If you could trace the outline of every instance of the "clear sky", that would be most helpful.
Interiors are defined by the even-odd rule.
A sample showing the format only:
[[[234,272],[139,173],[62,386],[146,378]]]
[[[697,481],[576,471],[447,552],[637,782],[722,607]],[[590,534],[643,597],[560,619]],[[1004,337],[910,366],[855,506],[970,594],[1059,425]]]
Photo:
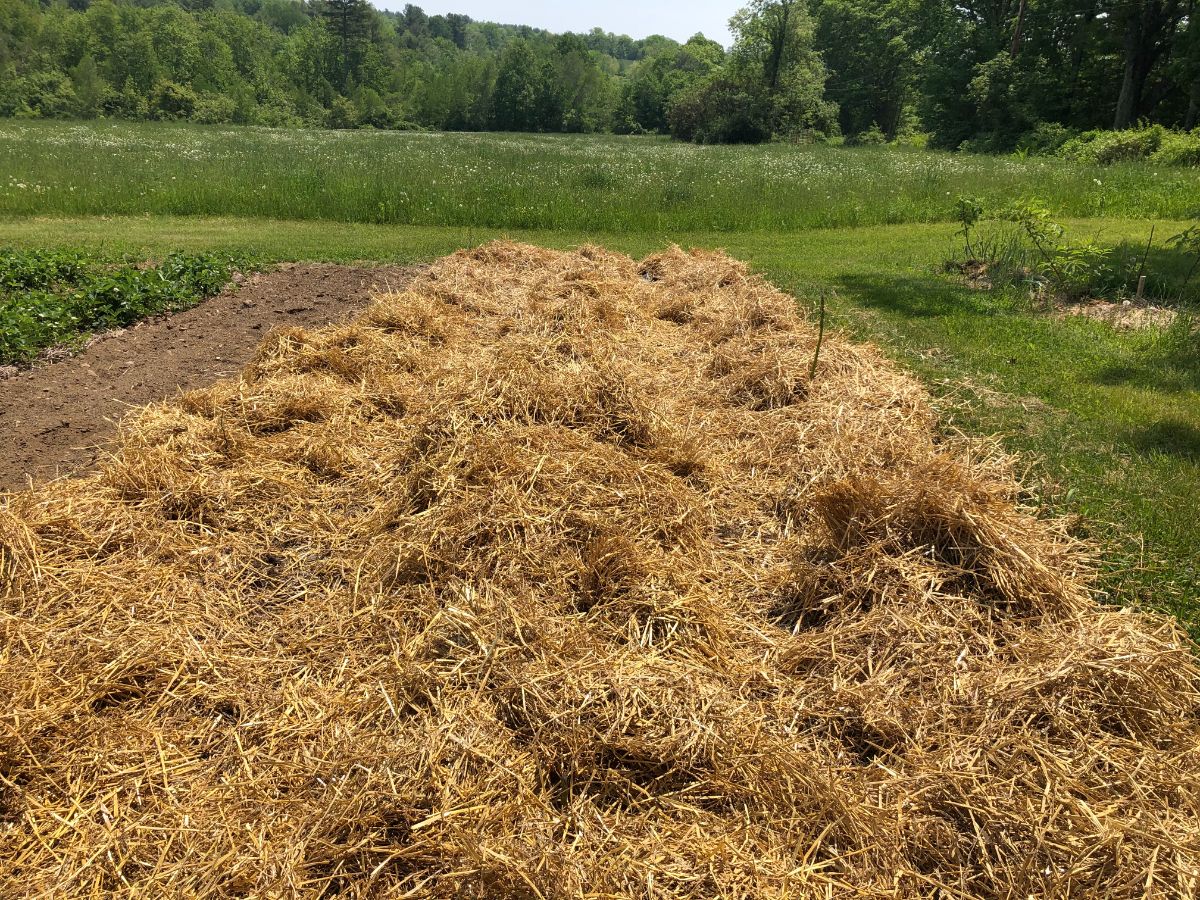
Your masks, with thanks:
[[[730,42],[727,21],[742,4],[742,0],[660,0],[654,3],[643,0],[540,0],[451,0],[447,3],[440,0],[411,0],[429,14],[463,13],[475,20],[534,26],[556,32],[570,31],[585,32],[595,27],[636,38],[662,33],[681,42],[698,32],[727,46]],[[402,9],[408,0],[375,0],[374,5],[391,10]]]

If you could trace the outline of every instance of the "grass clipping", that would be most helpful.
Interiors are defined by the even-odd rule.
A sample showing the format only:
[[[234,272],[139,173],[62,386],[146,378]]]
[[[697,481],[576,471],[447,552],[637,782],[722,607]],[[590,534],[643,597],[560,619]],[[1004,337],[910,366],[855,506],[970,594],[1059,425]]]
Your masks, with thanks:
[[[95,476],[9,496],[0,507],[0,896],[620,898],[1196,896],[1200,874],[1200,680],[1190,646],[1170,621],[1096,606],[1088,595],[1088,560],[1059,523],[1034,516],[1002,458],[939,440],[926,394],[869,348],[829,338],[814,381],[807,374],[816,336],[789,299],[724,255],[672,251],[638,262],[591,247],[569,254],[500,242],[444,259],[348,325],[273,334],[241,376],[127,420],[119,450]]]

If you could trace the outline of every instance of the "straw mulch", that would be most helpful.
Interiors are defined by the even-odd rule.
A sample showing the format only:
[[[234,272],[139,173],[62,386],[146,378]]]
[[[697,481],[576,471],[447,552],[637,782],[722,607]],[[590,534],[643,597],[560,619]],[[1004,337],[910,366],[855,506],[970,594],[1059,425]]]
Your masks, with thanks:
[[[924,391],[869,348],[831,337],[809,382],[815,332],[786,297],[724,255],[671,251],[639,263],[592,247],[569,254],[500,242],[447,258],[348,325],[272,335],[240,378],[142,412],[125,424],[120,448],[96,475],[6,497],[0,512],[0,896],[506,898],[1195,897],[1200,883],[1200,676],[1191,647],[1170,620],[1097,606],[1089,595],[1089,561],[1059,522],[1036,518],[1001,456],[941,438]]]

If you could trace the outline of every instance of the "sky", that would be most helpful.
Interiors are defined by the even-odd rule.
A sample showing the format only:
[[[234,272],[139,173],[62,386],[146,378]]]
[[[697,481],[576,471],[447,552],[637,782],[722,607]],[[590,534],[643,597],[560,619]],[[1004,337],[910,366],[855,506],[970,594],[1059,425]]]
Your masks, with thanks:
[[[662,34],[682,42],[698,32],[727,46],[731,43],[727,22],[741,4],[742,0],[660,0],[654,3],[643,0],[531,0],[452,0],[445,2],[430,0],[376,0],[374,5],[393,10],[402,9],[406,2],[413,2],[428,14],[463,13],[475,20],[534,26],[556,32],[570,31],[585,32],[597,27],[619,34],[627,34],[636,39],[655,34]]]

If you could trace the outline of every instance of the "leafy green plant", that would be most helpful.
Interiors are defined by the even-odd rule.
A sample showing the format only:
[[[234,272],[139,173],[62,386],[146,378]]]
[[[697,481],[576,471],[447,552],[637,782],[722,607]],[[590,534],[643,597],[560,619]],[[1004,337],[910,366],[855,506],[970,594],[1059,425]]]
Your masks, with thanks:
[[[1169,132],[1163,139],[1160,146],[1151,157],[1152,162],[1174,166],[1181,166],[1200,167],[1200,127],[1190,132]]]
[[[1169,133],[1160,124],[1149,127],[1116,131],[1089,131],[1065,142],[1059,150],[1059,155],[1082,162],[1104,165],[1149,158],[1158,151]]]
[[[983,215],[984,209],[981,201],[976,197],[959,196],[956,201],[955,214],[960,226],[955,235],[963,237],[968,260],[975,260],[976,256],[971,239],[973,230]]]
[[[1019,201],[999,217],[999,221],[985,229],[979,226],[984,219],[984,208],[979,199],[960,197],[955,205],[955,216],[960,225],[957,235],[963,238],[967,257],[965,263],[954,263],[957,268],[964,270],[970,267],[972,276],[978,277],[985,273],[988,282],[994,285],[1037,284],[1049,289],[1054,295],[1074,297],[1111,290],[1116,284],[1113,251],[1095,240],[1065,241],[1065,230],[1041,201],[1033,199]]]
[[[128,260],[113,262],[69,252],[0,250],[0,364],[25,363],[49,346],[73,342],[90,332],[129,325],[147,316],[185,309],[219,292],[228,281],[236,263],[232,258],[213,254],[170,254],[156,265],[144,266]]]
[[[1041,273],[1049,282],[1054,293],[1073,297],[1091,293],[1100,293],[1111,285],[1113,273],[1111,262],[1111,250],[1093,241],[1068,242],[1064,240],[1065,230],[1062,225],[1054,221],[1045,205],[1036,200],[1023,200],[1013,205],[1011,214],[1038,255]]]
[[[1200,267],[1200,224],[1196,224],[1170,239],[1168,244],[1182,254],[1193,257],[1192,263],[1182,283],[1181,289],[1181,296]]]
[[[1052,122],[1044,122],[1037,125],[1018,140],[1017,151],[1024,158],[1029,156],[1052,155],[1058,152],[1062,146],[1075,137],[1077,133],[1064,125]]]
[[[80,277],[86,265],[81,255],[62,251],[26,251],[21,253],[0,253],[0,293],[19,290],[46,289],[57,282],[65,281],[70,282]]]

